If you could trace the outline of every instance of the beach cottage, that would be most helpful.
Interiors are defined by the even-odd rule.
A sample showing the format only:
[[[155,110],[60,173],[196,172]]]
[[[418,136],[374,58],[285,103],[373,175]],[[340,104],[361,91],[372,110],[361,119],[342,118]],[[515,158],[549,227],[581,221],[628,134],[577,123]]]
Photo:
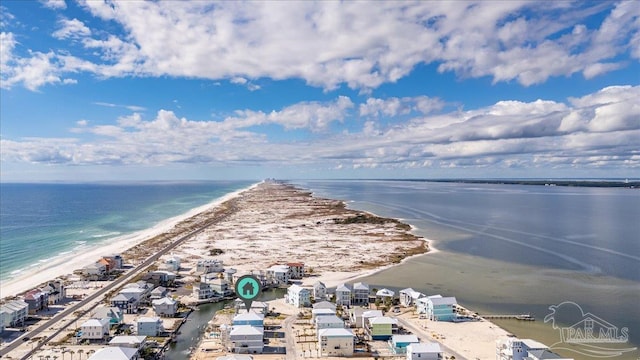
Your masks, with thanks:
[[[48,308],[48,294],[40,289],[33,289],[24,294],[24,301],[28,304],[29,308],[29,314],[34,314],[41,310]]]
[[[131,335],[127,336],[114,336],[109,342],[109,346],[121,347],[128,348],[134,348],[139,349],[145,346],[146,342],[146,336],[134,336]]]
[[[424,342],[426,343],[409,344],[406,349],[406,360],[439,360],[443,358],[442,352],[438,343],[433,342]]]
[[[260,327],[256,327],[247,325],[242,325],[240,326],[234,326],[229,334],[230,350],[235,353],[251,353],[255,354],[263,352],[264,345],[263,341],[264,335],[264,329]]]
[[[346,356],[344,357],[352,356],[354,351],[354,335],[350,330],[342,328],[326,328],[318,331],[318,342],[320,346],[320,355],[324,357],[337,356]]]
[[[159,335],[164,331],[162,322],[159,317],[140,317],[136,322],[136,333],[141,336],[150,336],[154,337]]]
[[[80,338],[84,340],[100,340],[104,339],[109,336],[110,323],[110,319],[106,318],[101,319],[90,319],[81,324],[80,329]]]
[[[178,302],[170,297],[166,297],[159,299],[152,301],[152,306],[154,311],[158,316],[165,317],[174,317],[177,312],[178,306]]]
[[[376,293],[376,299],[385,302],[390,301],[394,298],[395,292],[391,290],[384,288],[379,290]]]
[[[285,298],[286,302],[289,304],[299,308],[303,307],[307,307],[311,305],[310,299],[311,293],[309,289],[300,286],[295,284],[288,288],[287,294]]]
[[[369,301],[369,294],[370,290],[367,284],[360,282],[358,282],[353,285],[353,293],[352,291],[353,299],[352,304],[361,306],[368,305]]]
[[[132,314],[137,312],[138,304],[139,304],[136,298],[132,295],[127,295],[120,293],[113,297],[110,301],[112,307],[116,307],[121,309],[124,313],[128,314]]]
[[[330,309],[334,311],[335,314],[336,309],[336,305],[328,301],[320,301],[322,302],[317,302],[314,304],[313,305],[313,309]]]
[[[441,294],[436,294],[438,295],[435,295],[424,297],[419,298],[415,303],[416,307],[416,312],[419,314],[426,314],[427,312],[427,303],[429,299],[438,298],[442,298]]]
[[[335,294],[335,301],[336,305],[338,305],[348,307],[351,305],[351,296],[352,292],[350,288],[345,284],[341,284],[336,287]]]

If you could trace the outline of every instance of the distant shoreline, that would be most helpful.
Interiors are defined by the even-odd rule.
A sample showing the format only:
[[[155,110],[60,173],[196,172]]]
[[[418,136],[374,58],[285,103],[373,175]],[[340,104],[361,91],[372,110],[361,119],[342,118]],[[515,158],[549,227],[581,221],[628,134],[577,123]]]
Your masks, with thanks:
[[[373,178],[371,179],[317,179],[309,181],[321,181],[325,180],[330,181],[336,180],[343,181],[388,181],[411,182],[428,182],[451,183],[485,184],[508,185],[526,185],[549,186],[582,187],[619,188],[640,188],[640,180],[616,179],[583,179],[533,179],[475,179],[471,178],[467,179],[463,178],[457,179],[458,178],[428,179],[409,179],[383,178],[377,179]]]

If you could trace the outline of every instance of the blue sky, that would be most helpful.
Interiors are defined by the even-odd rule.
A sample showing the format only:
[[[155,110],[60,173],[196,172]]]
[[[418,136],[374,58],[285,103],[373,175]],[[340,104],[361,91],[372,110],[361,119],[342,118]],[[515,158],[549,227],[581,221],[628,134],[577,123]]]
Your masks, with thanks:
[[[2,181],[21,181],[309,178],[570,177],[640,177],[640,7],[637,2],[570,2],[456,1],[388,2],[286,1],[282,2],[14,1],[1,2],[0,176]]]

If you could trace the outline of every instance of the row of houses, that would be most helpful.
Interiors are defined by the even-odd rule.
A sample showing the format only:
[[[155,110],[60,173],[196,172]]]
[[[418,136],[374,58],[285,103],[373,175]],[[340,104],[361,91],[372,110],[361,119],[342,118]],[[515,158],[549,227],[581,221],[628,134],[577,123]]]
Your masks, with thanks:
[[[89,319],[81,324],[78,332],[76,335],[79,340],[86,340],[90,341],[99,340],[104,341],[109,337],[112,329],[124,324],[124,314],[121,308],[116,307],[98,306],[91,314]],[[139,317],[134,324],[135,333],[139,336],[160,336],[164,331],[161,319],[158,317]]]
[[[58,303],[66,297],[66,290],[62,280],[53,280],[41,287],[27,291],[20,299],[10,301],[0,306],[0,333],[4,332],[5,328],[12,328],[24,326],[25,320],[29,315],[33,315],[42,310],[48,309],[49,305]]]
[[[115,254],[111,255],[104,256],[94,263],[84,267],[80,270],[80,274],[86,278],[92,280],[100,280],[104,279],[109,275],[118,270],[122,269],[124,264],[123,259],[120,254]]]
[[[109,342],[107,347],[98,350],[86,359],[88,360],[136,360],[141,358],[141,351],[148,346],[147,340],[147,336],[135,336],[128,335],[124,336],[114,336]]]

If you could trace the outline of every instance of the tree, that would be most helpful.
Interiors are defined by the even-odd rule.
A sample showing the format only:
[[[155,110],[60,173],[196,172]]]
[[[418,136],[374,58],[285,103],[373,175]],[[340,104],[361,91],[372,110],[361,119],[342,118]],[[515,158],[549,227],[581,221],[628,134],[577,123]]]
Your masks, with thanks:
[[[81,356],[84,352],[84,350],[80,349],[76,352],[78,352],[79,358],[80,360],[81,358]]]

